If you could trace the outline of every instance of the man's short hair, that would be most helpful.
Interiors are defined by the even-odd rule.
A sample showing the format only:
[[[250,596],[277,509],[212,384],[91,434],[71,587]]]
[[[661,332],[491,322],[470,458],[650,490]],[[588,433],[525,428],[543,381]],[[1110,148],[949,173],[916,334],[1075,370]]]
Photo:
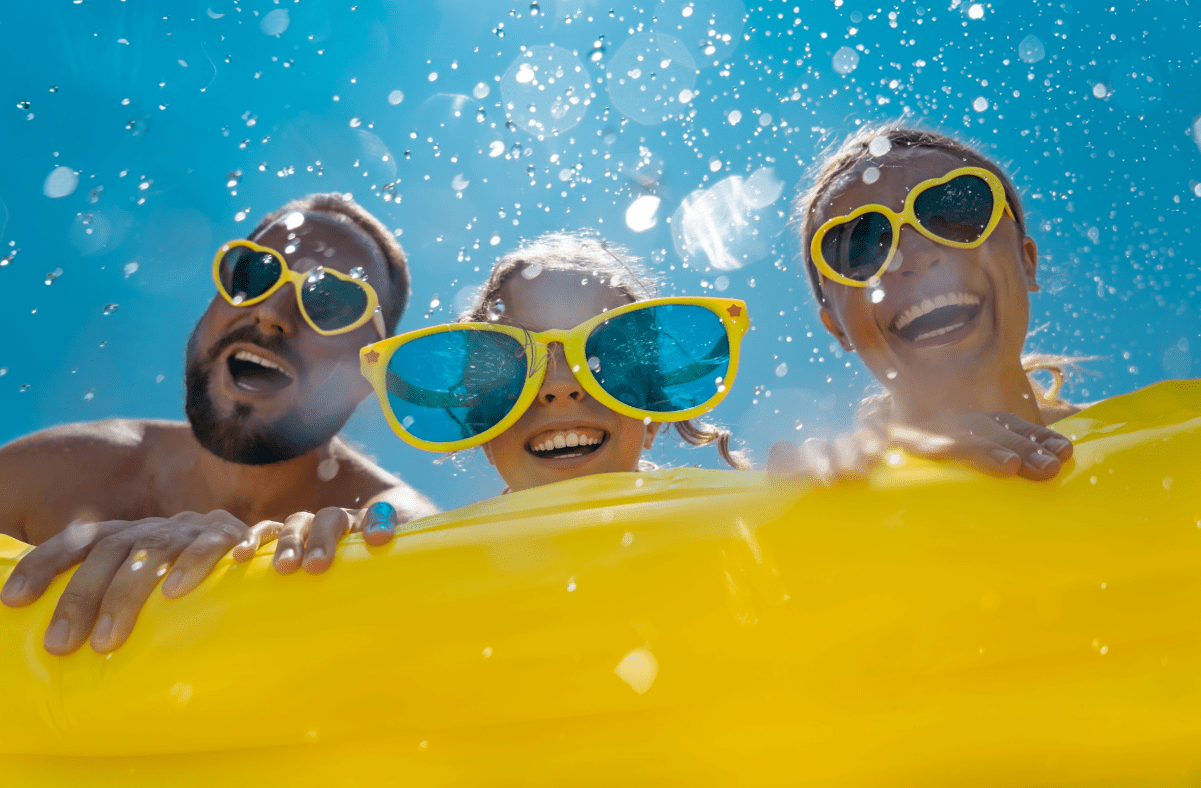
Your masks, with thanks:
[[[405,253],[397,240],[381,221],[353,200],[350,195],[335,193],[315,193],[292,201],[262,218],[247,238],[253,240],[282,218],[293,212],[325,214],[337,221],[352,223],[373,240],[387,263],[389,278],[387,297],[381,305],[382,311],[389,333],[394,333],[398,322],[406,307],[410,292],[410,280]]]

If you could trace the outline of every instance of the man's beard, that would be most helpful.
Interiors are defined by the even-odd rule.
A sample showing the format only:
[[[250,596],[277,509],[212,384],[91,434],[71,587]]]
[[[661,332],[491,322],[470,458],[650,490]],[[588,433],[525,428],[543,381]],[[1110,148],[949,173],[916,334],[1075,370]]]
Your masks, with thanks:
[[[185,410],[195,437],[201,446],[223,460],[244,465],[267,465],[293,459],[316,449],[328,441],[341,430],[353,410],[344,414],[331,413],[309,414],[312,418],[304,419],[294,410],[270,422],[251,426],[252,407],[244,403],[235,403],[232,415],[223,416],[218,413],[210,392],[211,372],[222,352],[236,342],[247,341],[274,352],[293,363],[299,376],[294,385],[299,385],[304,376],[304,365],[282,338],[266,336],[248,325],[225,336],[210,349],[205,359],[195,358],[196,329],[188,339],[185,378],[186,395]]]

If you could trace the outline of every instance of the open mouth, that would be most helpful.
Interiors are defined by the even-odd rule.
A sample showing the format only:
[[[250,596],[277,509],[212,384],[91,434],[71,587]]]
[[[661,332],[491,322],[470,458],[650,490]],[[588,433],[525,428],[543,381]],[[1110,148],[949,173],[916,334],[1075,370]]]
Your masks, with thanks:
[[[257,393],[270,393],[282,390],[293,382],[293,378],[277,364],[249,351],[243,350],[230,356],[226,361],[235,385],[241,389]]]
[[[979,314],[982,308],[982,299],[974,294],[963,292],[952,292],[925,299],[901,312],[894,322],[893,331],[903,338],[911,342],[921,342],[937,338],[955,331],[971,323]]]
[[[549,430],[537,435],[526,444],[526,450],[536,457],[543,459],[561,459],[579,457],[593,453],[599,449],[609,437],[607,432],[596,428],[586,427],[576,427],[564,430]]]

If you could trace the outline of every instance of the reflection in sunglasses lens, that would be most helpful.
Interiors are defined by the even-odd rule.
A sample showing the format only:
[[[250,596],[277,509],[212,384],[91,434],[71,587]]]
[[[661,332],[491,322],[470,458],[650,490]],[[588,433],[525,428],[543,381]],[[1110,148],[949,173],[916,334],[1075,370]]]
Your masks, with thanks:
[[[238,246],[227,251],[223,257],[220,273],[222,285],[226,292],[236,303],[261,295],[273,286],[281,276],[282,268],[273,255],[256,251],[246,247]]]
[[[587,340],[585,352],[597,383],[614,398],[629,406],[652,412],[669,413],[684,411],[705,403],[724,390],[730,362],[729,338],[720,317],[703,306],[674,304],[635,310],[606,321],[595,329]]]
[[[516,339],[501,333],[470,330],[437,333],[410,341],[398,347],[389,360],[385,376],[389,405],[396,418],[410,434],[422,440],[445,443],[473,437],[496,425],[512,410],[525,385],[527,364],[524,348]]]
[[[305,311],[313,322],[323,330],[330,331],[348,326],[361,318],[366,311],[368,299],[365,291],[359,284],[343,280],[328,274],[320,266],[308,273],[301,289],[301,298]]]
[[[992,191],[987,182],[981,178],[973,175],[961,175],[947,183],[927,189],[918,195],[914,203],[914,209],[917,219],[928,230],[941,238],[960,243],[971,243],[980,238],[991,219],[994,207]]]
[[[892,245],[892,227],[888,218],[881,213],[869,212],[843,224],[835,226],[822,239],[821,247],[823,258],[834,270],[843,276],[858,281],[866,281],[879,272]]]

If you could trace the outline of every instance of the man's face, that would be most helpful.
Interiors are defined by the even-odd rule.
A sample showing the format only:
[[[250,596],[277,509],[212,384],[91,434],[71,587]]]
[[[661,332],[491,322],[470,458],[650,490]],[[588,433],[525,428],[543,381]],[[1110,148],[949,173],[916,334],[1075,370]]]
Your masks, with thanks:
[[[296,288],[288,283],[265,300],[248,307],[234,307],[217,294],[189,337],[186,361],[186,412],[200,445],[227,461],[256,466],[283,461],[310,452],[335,436],[370,389],[358,373],[358,348],[379,338],[372,320],[352,332],[322,337],[309,326],[299,311]],[[280,253],[293,271],[304,272],[318,266],[345,272],[360,266],[382,301],[390,297],[387,263],[373,241],[355,226],[319,213],[306,213],[297,227],[296,215],[279,221],[253,240]]]

